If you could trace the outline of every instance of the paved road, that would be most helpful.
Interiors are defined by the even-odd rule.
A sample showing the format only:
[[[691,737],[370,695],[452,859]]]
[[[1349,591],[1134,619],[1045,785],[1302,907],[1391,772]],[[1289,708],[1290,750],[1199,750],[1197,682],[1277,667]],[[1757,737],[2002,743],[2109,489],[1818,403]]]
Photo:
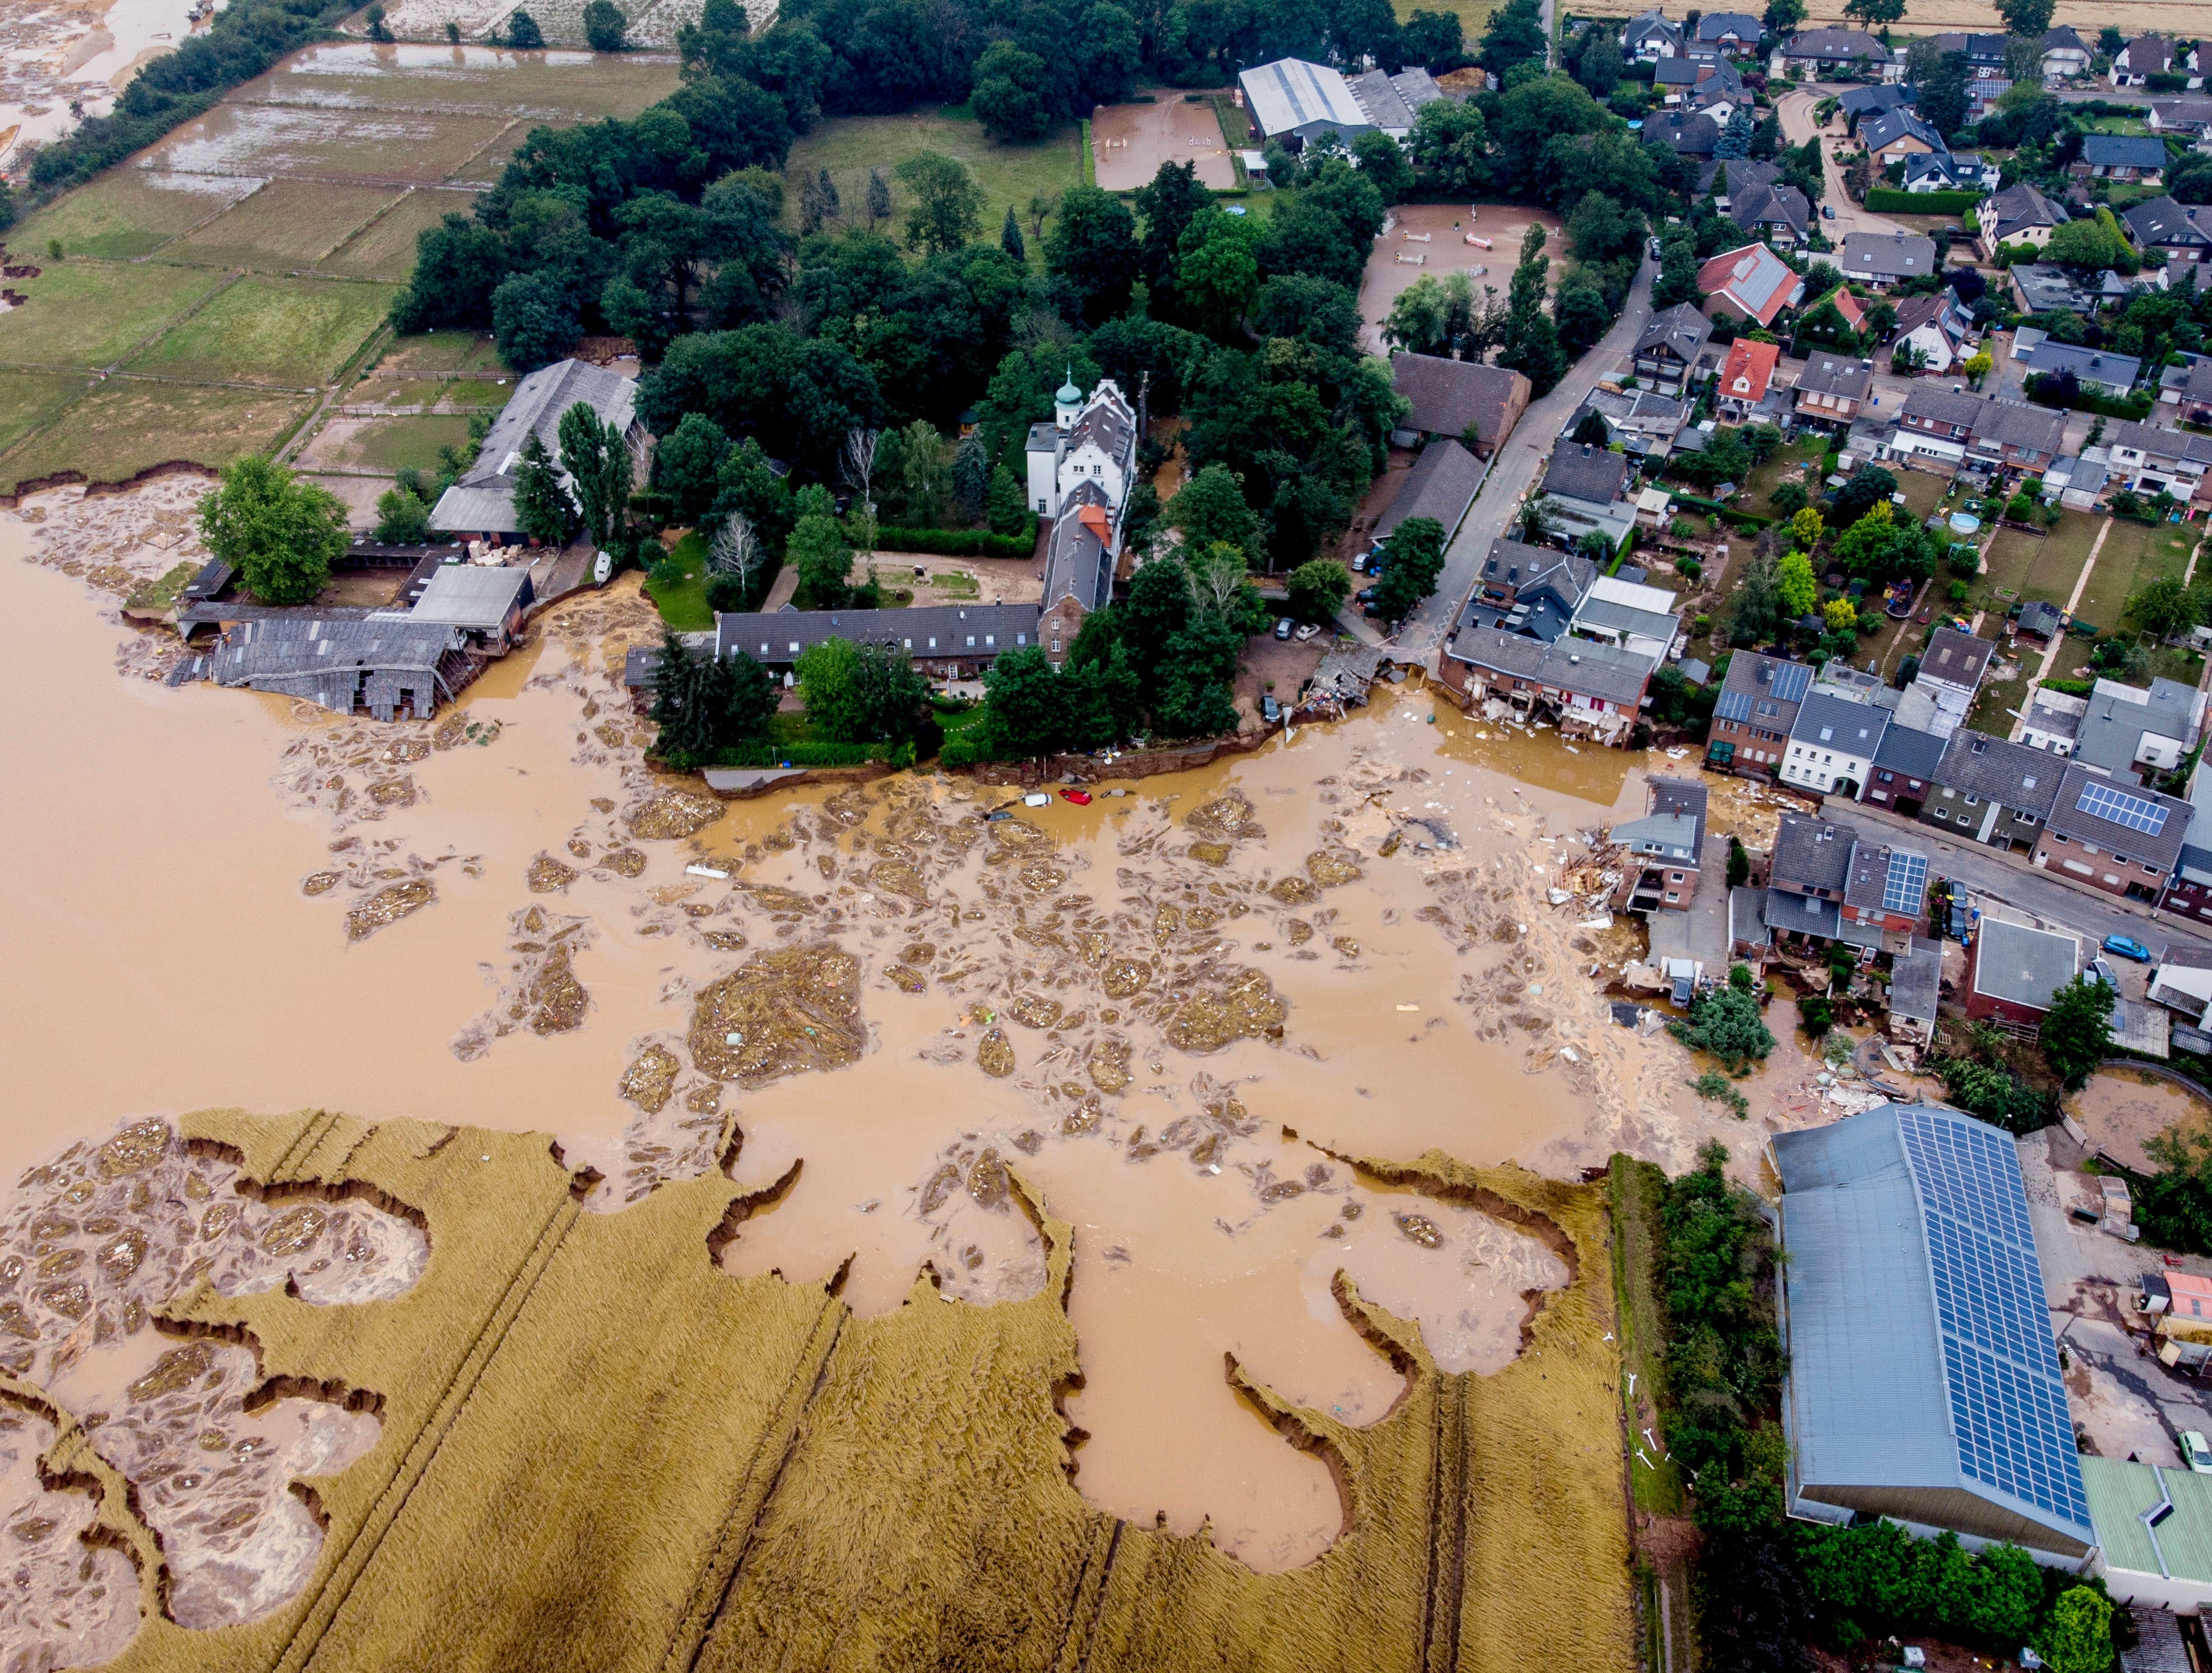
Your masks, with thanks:
[[[1778,108],[1784,140],[1796,146],[1819,133],[1820,139],[1826,194],[1824,203],[1835,208],[1835,220],[1820,221],[1822,232],[1839,246],[1847,233],[1855,231],[1886,233],[1905,230],[1898,223],[1871,214],[1852,202],[1844,185],[1842,168],[1833,161],[1832,142],[1843,137],[1843,119],[1840,115],[1824,129],[1814,123],[1813,112],[1822,101],[1843,91],[1841,88],[1815,87],[1784,94]]]
[[[1941,840],[1933,827],[1914,822],[1905,840],[1930,855],[1932,871],[1966,883],[1974,893],[1986,894],[2096,941],[2113,933],[2132,937],[2159,955],[2177,942],[2212,951],[2212,938],[2164,914],[2154,917],[2148,906],[2122,901],[2062,881],[2016,858],[1981,845]],[[1831,801],[1820,810],[1823,819],[1851,830],[1860,840],[1879,842],[1901,840],[1899,823],[1872,814],[1864,805]]]
[[[1526,489],[1536,481],[1561,428],[1600,380],[1634,346],[1650,317],[1651,285],[1656,267],[1647,260],[1640,268],[1620,318],[1601,342],[1573,366],[1552,391],[1529,405],[1506,445],[1492,462],[1480,494],[1446,554],[1445,566],[1435,591],[1397,634],[1393,644],[1408,660],[1425,660],[1433,669],[1435,655],[1474,585],[1479,565],[1493,540],[1504,533]]]

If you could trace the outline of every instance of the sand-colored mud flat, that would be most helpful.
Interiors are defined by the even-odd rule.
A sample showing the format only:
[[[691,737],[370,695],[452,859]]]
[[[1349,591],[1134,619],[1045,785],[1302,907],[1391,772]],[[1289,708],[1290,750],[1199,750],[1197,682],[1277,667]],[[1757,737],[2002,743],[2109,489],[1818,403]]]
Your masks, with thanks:
[[[2106,1154],[2127,1167],[2146,1175],[2160,1170],[2144,1147],[2148,1140],[2170,1133],[2199,1138],[2212,1126],[2212,1100],[2147,1071],[2110,1068],[2093,1075],[2082,1090],[2065,1100],[2065,1109],[2086,1130],[2091,1152]]]

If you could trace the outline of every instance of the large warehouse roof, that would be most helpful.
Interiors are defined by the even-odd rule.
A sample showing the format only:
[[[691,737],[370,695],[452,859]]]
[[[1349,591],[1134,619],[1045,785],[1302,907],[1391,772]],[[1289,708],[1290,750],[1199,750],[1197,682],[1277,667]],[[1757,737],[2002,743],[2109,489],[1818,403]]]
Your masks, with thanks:
[[[1996,1128],[1937,1107],[1917,1106],[1875,1109],[1824,1128],[1778,1136],[1772,1144],[1782,1182],[1789,1377],[1784,1406],[1793,1453],[1791,1511],[1818,1519],[1840,1519],[1853,1511],[2081,1556],[2094,1542],[2014,1141]]]
[[[1343,76],[1331,67],[1286,58],[1242,72],[1239,78],[1253,117],[1263,136],[1272,136],[1305,131],[1317,124],[1357,131],[1374,125],[1358,103]]]

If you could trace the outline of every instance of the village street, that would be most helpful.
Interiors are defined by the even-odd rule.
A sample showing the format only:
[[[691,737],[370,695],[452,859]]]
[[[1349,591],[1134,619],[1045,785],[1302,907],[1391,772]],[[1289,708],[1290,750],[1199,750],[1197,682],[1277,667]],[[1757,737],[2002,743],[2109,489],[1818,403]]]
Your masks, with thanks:
[[[1800,145],[1817,132],[1822,134],[1822,162],[1826,188],[1825,204],[1835,209],[1835,219],[1820,221],[1820,230],[1839,248],[1847,233],[1853,232],[1889,233],[1905,230],[1898,223],[1871,214],[1852,201],[1844,185],[1842,169],[1835,163],[1830,144],[1842,136],[1841,118],[1825,131],[1814,123],[1813,112],[1821,102],[1839,94],[1844,88],[1818,86],[1784,94],[1777,106],[1784,142],[1793,146]]]

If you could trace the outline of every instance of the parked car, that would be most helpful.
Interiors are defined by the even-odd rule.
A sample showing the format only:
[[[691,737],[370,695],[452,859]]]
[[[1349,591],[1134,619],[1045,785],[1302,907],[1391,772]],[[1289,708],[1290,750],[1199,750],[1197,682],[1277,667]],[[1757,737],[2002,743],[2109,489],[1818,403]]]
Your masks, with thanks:
[[[1263,694],[1261,700],[1261,710],[1263,721],[1270,725],[1279,723],[1282,718],[1282,710],[1279,702],[1271,694]]]
[[[1662,245],[1659,239],[1655,237],[1650,239],[1649,248],[1650,258],[1656,262],[1662,259]]]
[[[1297,625],[1293,618],[1286,616],[1278,620],[1273,629],[1273,638],[1278,641],[1289,641]]]
[[[1363,606],[1371,604],[1380,589],[1376,585],[1371,585],[1362,590],[1356,594],[1356,601]]]
[[[1363,552],[1354,555],[1350,563],[1350,569],[1354,573],[1364,573],[1368,567],[1370,554]]]
[[[2138,941],[2126,936],[2114,935],[2104,938],[2102,949],[2139,963],[2150,963],[2154,956],[2148,949]]]
[[[2101,958],[2094,958],[2087,964],[2086,973],[2093,979],[2117,991],[2118,986],[2116,973],[2107,961]]]
[[[1322,629],[1317,624],[1307,623],[1298,627],[1293,636],[1297,642],[1304,643],[1309,641],[1321,633]]]
[[[1833,205],[1825,204],[1822,207],[1822,215],[1825,219],[1832,220],[1836,218]]]
[[[2192,1430],[2184,1430],[2178,1436],[2179,1450],[2185,1463],[2192,1473],[2212,1474],[2212,1446],[2202,1433]]]

